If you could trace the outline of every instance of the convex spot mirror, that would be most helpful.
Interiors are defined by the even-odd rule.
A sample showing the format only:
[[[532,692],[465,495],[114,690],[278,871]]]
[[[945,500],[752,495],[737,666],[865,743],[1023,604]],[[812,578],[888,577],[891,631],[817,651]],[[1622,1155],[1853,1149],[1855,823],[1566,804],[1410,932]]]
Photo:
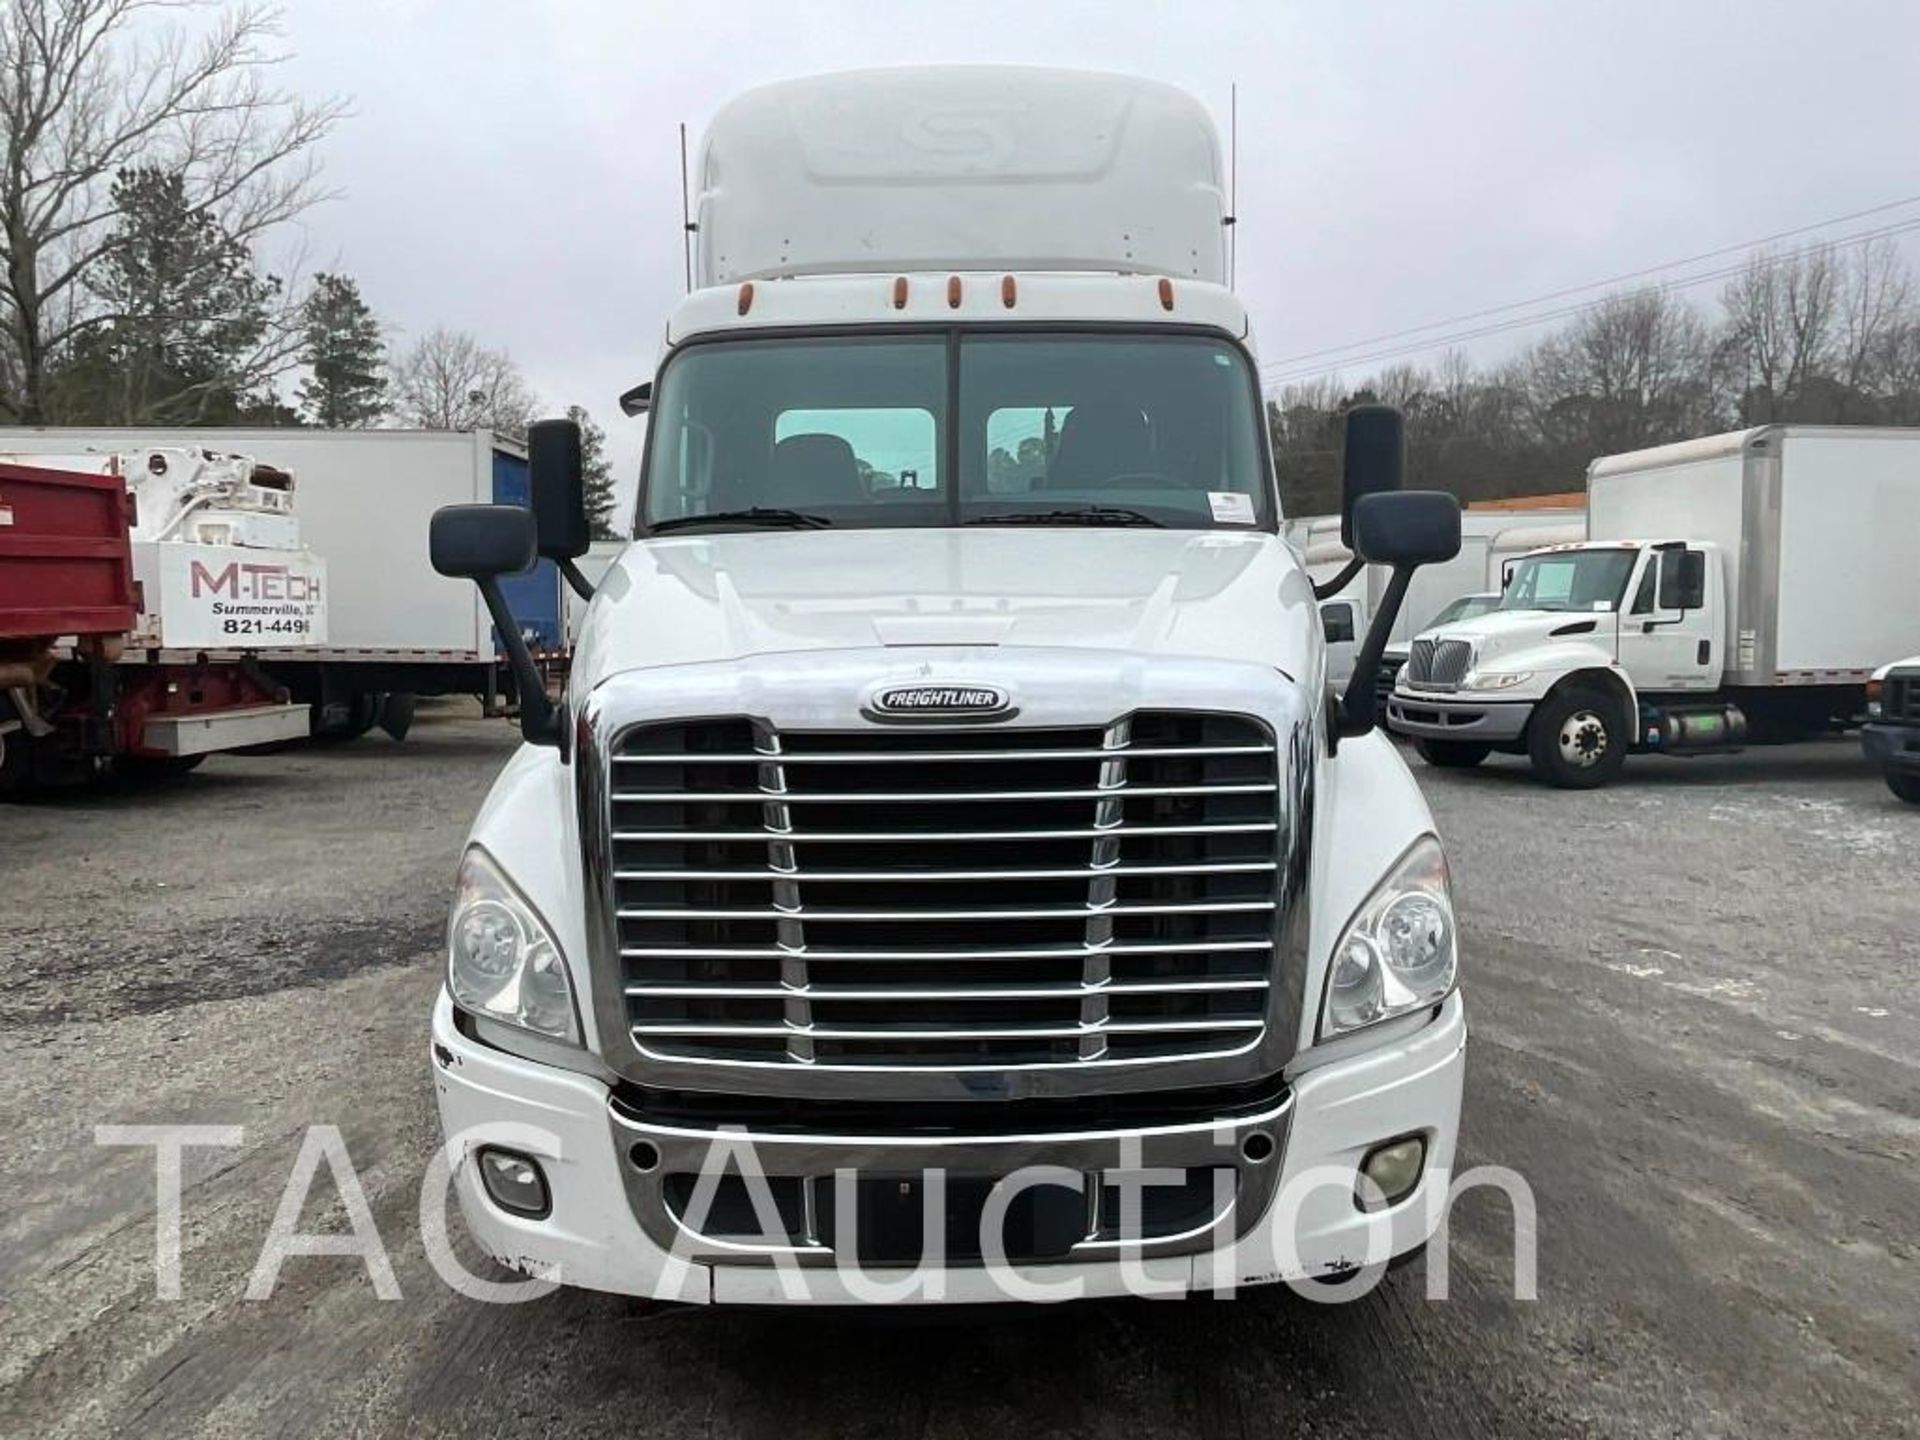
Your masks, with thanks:
[[[1456,556],[1460,548],[1460,507],[1454,495],[1439,491],[1404,491],[1396,493],[1378,493],[1362,496],[1356,504],[1352,523],[1354,553],[1366,561],[1396,567],[1412,567],[1443,562]]]
[[[530,570],[536,559],[536,534],[534,516],[528,509],[513,505],[465,504],[441,507],[432,515],[429,535],[431,564],[440,575],[474,581]]]

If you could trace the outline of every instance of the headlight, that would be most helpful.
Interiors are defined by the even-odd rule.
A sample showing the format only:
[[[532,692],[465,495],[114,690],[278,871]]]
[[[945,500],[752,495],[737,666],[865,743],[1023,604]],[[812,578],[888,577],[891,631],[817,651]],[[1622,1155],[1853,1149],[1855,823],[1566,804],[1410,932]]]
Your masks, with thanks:
[[[1457,940],[1446,865],[1437,839],[1428,835],[1415,843],[1360,908],[1335,946],[1327,978],[1319,1028],[1323,1040],[1437,1003],[1453,989],[1457,978]]]
[[[1463,678],[1460,688],[1464,690],[1489,691],[1511,688],[1532,679],[1533,672],[1519,671],[1490,671],[1486,672],[1471,672]]]
[[[448,987],[455,1001],[470,1012],[569,1043],[581,1044],[581,1034],[566,964],[553,937],[535,910],[517,893],[482,850],[469,848],[461,863],[448,931]]]

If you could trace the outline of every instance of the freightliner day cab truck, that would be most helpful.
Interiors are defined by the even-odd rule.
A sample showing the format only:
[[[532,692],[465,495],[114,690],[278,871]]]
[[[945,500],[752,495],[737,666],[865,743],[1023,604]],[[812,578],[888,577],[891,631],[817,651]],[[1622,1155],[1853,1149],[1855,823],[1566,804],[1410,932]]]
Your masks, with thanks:
[[[1920,617],[1902,537],[1920,533],[1920,430],[1773,425],[1599,459],[1588,470],[1588,540],[1534,552],[1514,568],[1498,609],[1418,635],[1388,703],[1389,727],[1410,737],[1431,765],[1475,766],[1495,750],[1527,755],[1540,778],[1563,788],[1592,788],[1616,776],[1630,751],[1684,755],[1727,752],[1746,742],[1800,739],[1861,719],[1874,668],[1920,647]]]
[[[460,867],[430,1048],[440,1111],[466,1224],[493,1257],[580,1286],[694,1302],[859,1302],[867,1280],[905,1283],[898,1300],[954,1302],[1083,1294],[1339,1276],[1419,1250],[1439,1222],[1459,1117],[1465,1026],[1447,871],[1430,812],[1374,717],[1372,682],[1330,696],[1314,595],[1280,521],[1246,313],[1225,281],[1221,156],[1206,114],[1180,91],[1114,77],[1030,69],[924,69],[795,81],[738,98],[714,119],[697,171],[700,286],[671,313],[658,374],[627,406],[651,405],[634,541],[599,581],[559,705],[525,710],[526,739],[481,809]],[[515,633],[495,577],[586,552],[575,431],[550,421],[530,436],[534,510],[455,506],[434,520],[435,567],[479,582],[504,634]],[[1353,548],[1399,573],[1372,631],[1375,657],[1415,568],[1458,549],[1452,497],[1401,491],[1399,415],[1375,407],[1351,421],[1345,458]]]

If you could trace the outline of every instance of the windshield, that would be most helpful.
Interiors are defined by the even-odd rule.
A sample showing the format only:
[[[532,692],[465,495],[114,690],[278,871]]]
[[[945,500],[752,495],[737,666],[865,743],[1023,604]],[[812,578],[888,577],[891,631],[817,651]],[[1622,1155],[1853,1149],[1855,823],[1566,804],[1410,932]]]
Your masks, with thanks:
[[[1500,600],[1499,596],[1488,594],[1478,594],[1459,597],[1441,609],[1424,628],[1433,628],[1459,620],[1470,619],[1496,608]]]
[[[1501,610],[1590,611],[1617,609],[1637,554],[1627,549],[1561,551],[1535,556],[1520,562],[1498,605]]]
[[[1272,528],[1274,505],[1261,445],[1254,383],[1244,354],[1228,341],[1190,335],[921,332],[892,336],[733,339],[690,345],[669,362],[655,390],[641,513],[644,528],[661,532],[822,525],[857,528],[974,524],[1128,524],[1190,529]]]

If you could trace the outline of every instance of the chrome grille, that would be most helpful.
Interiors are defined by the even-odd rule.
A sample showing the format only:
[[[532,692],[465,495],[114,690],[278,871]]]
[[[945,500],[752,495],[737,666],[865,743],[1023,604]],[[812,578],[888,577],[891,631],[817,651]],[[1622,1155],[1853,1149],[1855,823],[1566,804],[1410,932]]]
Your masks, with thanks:
[[[1920,671],[1893,671],[1884,680],[1882,690],[1882,716],[1884,720],[1920,724]]]
[[[1453,639],[1433,640],[1417,639],[1412,642],[1411,651],[1406,667],[1406,676],[1410,688],[1435,689],[1455,689],[1470,667],[1472,660],[1472,647],[1468,641]]]
[[[939,1068],[1147,1061],[1239,1053],[1258,1044],[1265,1029],[1278,903],[1276,753],[1269,731],[1248,717],[1166,711],[1136,713],[1103,728],[784,732],[741,718],[631,728],[612,747],[610,875],[629,1025],[637,1048],[656,1058],[843,1068]]]

